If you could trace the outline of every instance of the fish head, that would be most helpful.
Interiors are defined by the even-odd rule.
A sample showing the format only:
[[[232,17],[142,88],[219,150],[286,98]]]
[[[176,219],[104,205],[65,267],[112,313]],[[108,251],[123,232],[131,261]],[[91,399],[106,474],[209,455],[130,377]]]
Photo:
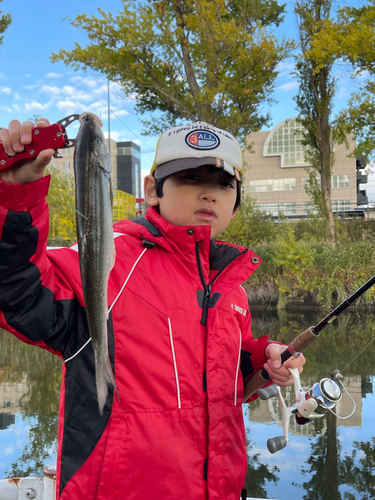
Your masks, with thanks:
[[[89,112],[83,112],[79,117],[79,121],[81,124],[85,121],[92,120],[98,124],[101,128],[103,125],[103,124],[99,117],[93,113]]]

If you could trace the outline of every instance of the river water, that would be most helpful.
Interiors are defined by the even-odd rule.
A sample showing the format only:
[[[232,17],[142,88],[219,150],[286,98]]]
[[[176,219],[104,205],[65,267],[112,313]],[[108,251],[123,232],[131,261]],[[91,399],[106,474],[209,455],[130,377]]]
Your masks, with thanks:
[[[292,419],[287,447],[272,455],[267,448],[267,438],[282,435],[281,414],[276,398],[268,401],[258,400],[244,407],[245,426],[247,431],[248,469],[246,484],[248,496],[282,500],[367,500],[375,499],[375,397],[374,393],[375,359],[375,324],[375,314],[354,310],[344,313],[322,332],[321,336],[305,354],[307,361],[301,380],[305,390],[336,369],[342,370],[343,381],[356,404],[355,414],[346,420],[339,420],[331,414],[301,426]],[[61,360],[47,352],[20,342],[9,334],[0,330],[0,478],[33,475],[41,476],[44,465],[56,460],[59,388],[61,381]],[[279,315],[275,312],[252,309],[252,328],[254,336],[268,335],[287,344],[297,335],[323,318],[325,314],[311,311]],[[340,416],[347,416],[352,410],[352,402],[345,396],[335,409]],[[292,389],[283,390],[287,404],[292,404]]]

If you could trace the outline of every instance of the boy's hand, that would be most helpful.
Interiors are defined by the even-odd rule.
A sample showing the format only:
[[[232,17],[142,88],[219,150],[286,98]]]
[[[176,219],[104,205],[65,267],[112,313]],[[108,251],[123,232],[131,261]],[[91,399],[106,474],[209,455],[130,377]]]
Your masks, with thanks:
[[[56,152],[52,149],[47,149],[40,152],[38,156],[32,160],[20,165],[16,165],[12,168],[0,172],[0,178],[3,182],[13,184],[13,183],[26,184],[40,179],[43,175],[45,168],[50,163],[52,155]],[[35,126],[31,120],[21,123],[17,120],[12,120],[9,125],[9,129],[2,129],[0,132],[0,142],[2,142],[6,153],[10,156],[12,156],[23,151],[26,144],[30,144],[32,140],[32,131],[36,126],[39,128],[51,125],[47,119],[40,118]]]
[[[269,343],[264,351],[267,358],[267,363],[264,364],[264,367],[268,373],[273,383],[283,387],[288,386],[293,384],[293,378],[288,368],[298,368],[300,374],[303,370],[303,366],[306,361],[302,353],[297,357],[288,359],[284,364],[281,364],[281,353],[288,347],[284,345]]]

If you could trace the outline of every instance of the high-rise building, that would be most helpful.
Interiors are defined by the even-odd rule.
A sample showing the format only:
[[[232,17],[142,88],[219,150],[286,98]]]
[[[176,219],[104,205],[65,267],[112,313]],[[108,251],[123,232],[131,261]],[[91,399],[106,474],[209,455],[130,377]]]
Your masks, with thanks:
[[[135,143],[131,141],[125,142],[118,142],[116,151],[117,165],[117,189],[132,194],[137,198],[141,198],[141,151],[139,146]]]
[[[111,139],[109,143],[108,138],[106,141],[110,152],[112,168],[111,176],[113,189],[122,191],[132,195],[137,198],[141,198],[141,158],[140,160],[141,151],[140,147],[135,143],[131,141],[123,142],[117,142]],[[72,175],[74,174],[73,160],[74,148],[66,148],[58,151],[63,155],[63,158],[53,158],[51,162],[52,166]]]

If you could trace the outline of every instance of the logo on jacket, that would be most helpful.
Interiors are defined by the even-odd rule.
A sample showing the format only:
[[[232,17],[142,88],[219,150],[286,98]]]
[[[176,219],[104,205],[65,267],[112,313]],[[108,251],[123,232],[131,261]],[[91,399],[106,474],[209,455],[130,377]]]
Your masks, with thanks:
[[[220,142],[219,138],[212,132],[199,130],[196,130],[191,132],[186,136],[185,140],[187,145],[195,149],[202,150],[208,150],[217,148],[219,146]]]
[[[232,309],[233,309],[238,312],[245,316],[247,315],[247,310],[235,304],[231,303],[231,305]]]

